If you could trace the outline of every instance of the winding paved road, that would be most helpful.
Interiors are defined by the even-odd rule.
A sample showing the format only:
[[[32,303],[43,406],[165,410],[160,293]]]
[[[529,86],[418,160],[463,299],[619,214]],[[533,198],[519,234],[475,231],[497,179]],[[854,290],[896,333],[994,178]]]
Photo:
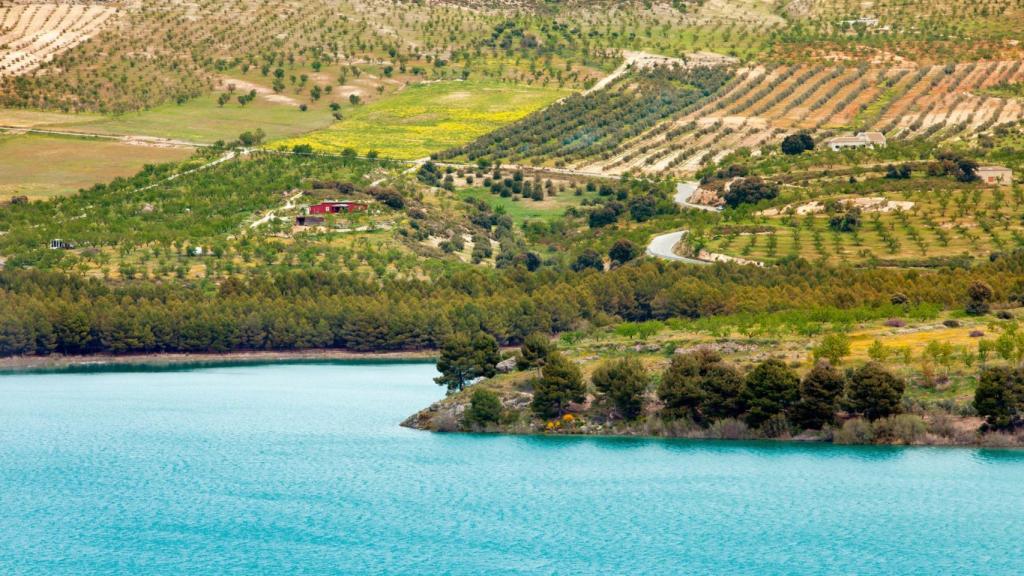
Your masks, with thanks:
[[[646,252],[649,256],[696,265],[708,265],[711,263],[705,261],[689,257],[681,256],[674,252],[674,248],[689,231],[683,230],[655,236],[648,245]]]
[[[682,230],[659,235],[652,238],[647,247],[646,251],[647,255],[658,258],[698,265],[709,265],[710,262],[690,257],[681,256],[675,253],[674,248],[689,231]],[[693,181],[677,184],[674,200],[680,207],[709,211],[718,211],[718,208],[704,205],[690,203],[689,199],[699,186],[699,182]]]

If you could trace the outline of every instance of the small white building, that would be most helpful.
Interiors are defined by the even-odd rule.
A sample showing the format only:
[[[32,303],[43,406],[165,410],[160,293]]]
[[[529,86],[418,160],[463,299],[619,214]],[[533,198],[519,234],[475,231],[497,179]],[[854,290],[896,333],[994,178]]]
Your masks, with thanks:
[[[854,148],[885,148],[887,143],[885,135],[880,132],[861,132],[854,136],[841,136],[830,139],[826,143],[827,147],[833,151],[839,151],[843,149]]]
[[[1013,184],[1013,177],[1012,170],[1008,168],[1000,166],[983,166],[976,169],[976,174],[981,181],[987,184],[1001,186],[1008,186]]]

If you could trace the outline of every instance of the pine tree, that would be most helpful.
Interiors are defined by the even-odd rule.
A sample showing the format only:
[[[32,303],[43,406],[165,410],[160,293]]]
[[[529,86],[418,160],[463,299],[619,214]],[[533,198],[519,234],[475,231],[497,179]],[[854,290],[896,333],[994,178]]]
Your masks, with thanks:
[[[552,347],[548,337],[540,333],[533,333],[525,338],[516,359],[516,368],[523,370],[543,366],[545,360],[552,350]]]
[[[533,385],[534,395],[532,406],[535,413],[542,417],[551,417],[563,415],[570,402],[582,402],[586,395],[586,389],[579,367],[558,352],[554,352],[549,355],[543,368],[541,378],[535,380]]]
[[[900,403],[905,387],[905,382],[888,371],[878,363],[872,362],[851,373],[848,396],[848,409],[852,412],[864,415],[869,421],[895,414],[900,413]]]
[[[479,378],[495,376],[496,364],[501,360],[497,343],[493,337],[481,332],[471,338],[462,332],[451,336],[442,343],[437,368],[441,375],[435,378],[435,383],[447,387],[449,393],[463,390],[466,385]]]
[[[826,361],[819,361],[804,378],[800,385],[800,399],[794,411],[794,422],[803,428],[820,429],[826,424],[830,424],[834,422],[839,403],[846,385],[846,379],[843,373],[836,369]]]
[[[686,354],[674,356],[669,366],[663,375],[658,390],[659,399],[665,404],[665,414],[674,417],[685,417],[701,423],[710,423],[719,419],[737,417],[742,411],[742,403],[739,396],[742,388],[742,377],[735,367],[722,361],[721,356],[715,352],[701,350]]]
[[[644,398],[649,380],[646,370],[637,358],[624,358],[607,362],[598,367],[591,377],[591,381],[596,389],[607,396],[625,419],[634,419],[642,413]]]
[[[788,416],[793,406],[799,398],[799,379],[795,373],[781,361],[776,359],[769,359],[756,366],[746,377],[742,397],[747,407],[746,422],[753,427],[759,427],[770,419],[777,416]]]

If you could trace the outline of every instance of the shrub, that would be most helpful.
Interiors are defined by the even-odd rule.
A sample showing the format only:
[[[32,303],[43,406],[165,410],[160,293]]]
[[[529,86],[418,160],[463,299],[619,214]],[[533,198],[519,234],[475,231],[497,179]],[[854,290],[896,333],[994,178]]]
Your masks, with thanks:
[[[790,436],[792,431],[792,426],[788,419],[783,414],[776,414],[760,425],[759,431],[767,438],[785,438]]]
[[[464,420],[468,425],[481,427],[498,422],[502,415],[502,405],[500,399],[496,393],[486,388],[477,388],[473,391],[470,404],[465,413]]]
[[[857,444],[871,444],[874,439],[874,431],[870,422],[866,420],[858,418],[854,418],[846,421],[839,430],[834,431],[832,438],[833,443],[846,445]]]
[[[943,325],[949,328],[956,328],[961,326],[960,322],[954,319],[948,319],[943,322]]]
[[[876,420],[873,424],[875,439],[906,444],[913,444],[922,440],[928,432],[928,428],[923,419],[916,415],[910,414],[901,414]]]
[[[727,419],[718,420],[713,423],[709,429],[708,436],[712,438],[730,440],[748,439],[751,435],[747,424],[740,420],[732,418]]]
[[[580,272],[589,268],[600,271],[604,271],[604,261],[600,254],[591,249],[587,249],[579,255],[571,267],[575,272]]]

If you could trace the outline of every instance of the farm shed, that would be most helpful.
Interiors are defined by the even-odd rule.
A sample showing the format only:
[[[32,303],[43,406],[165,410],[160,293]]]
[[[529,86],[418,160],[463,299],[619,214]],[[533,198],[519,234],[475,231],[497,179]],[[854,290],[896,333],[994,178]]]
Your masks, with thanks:
[[[1007,186],[1013,184],[1013,176],[1012,171],[1008,168],[1000,166],[982,166],[977,169],[976,174],[980,180],[987,184],[999,185],[1003,185]]]

